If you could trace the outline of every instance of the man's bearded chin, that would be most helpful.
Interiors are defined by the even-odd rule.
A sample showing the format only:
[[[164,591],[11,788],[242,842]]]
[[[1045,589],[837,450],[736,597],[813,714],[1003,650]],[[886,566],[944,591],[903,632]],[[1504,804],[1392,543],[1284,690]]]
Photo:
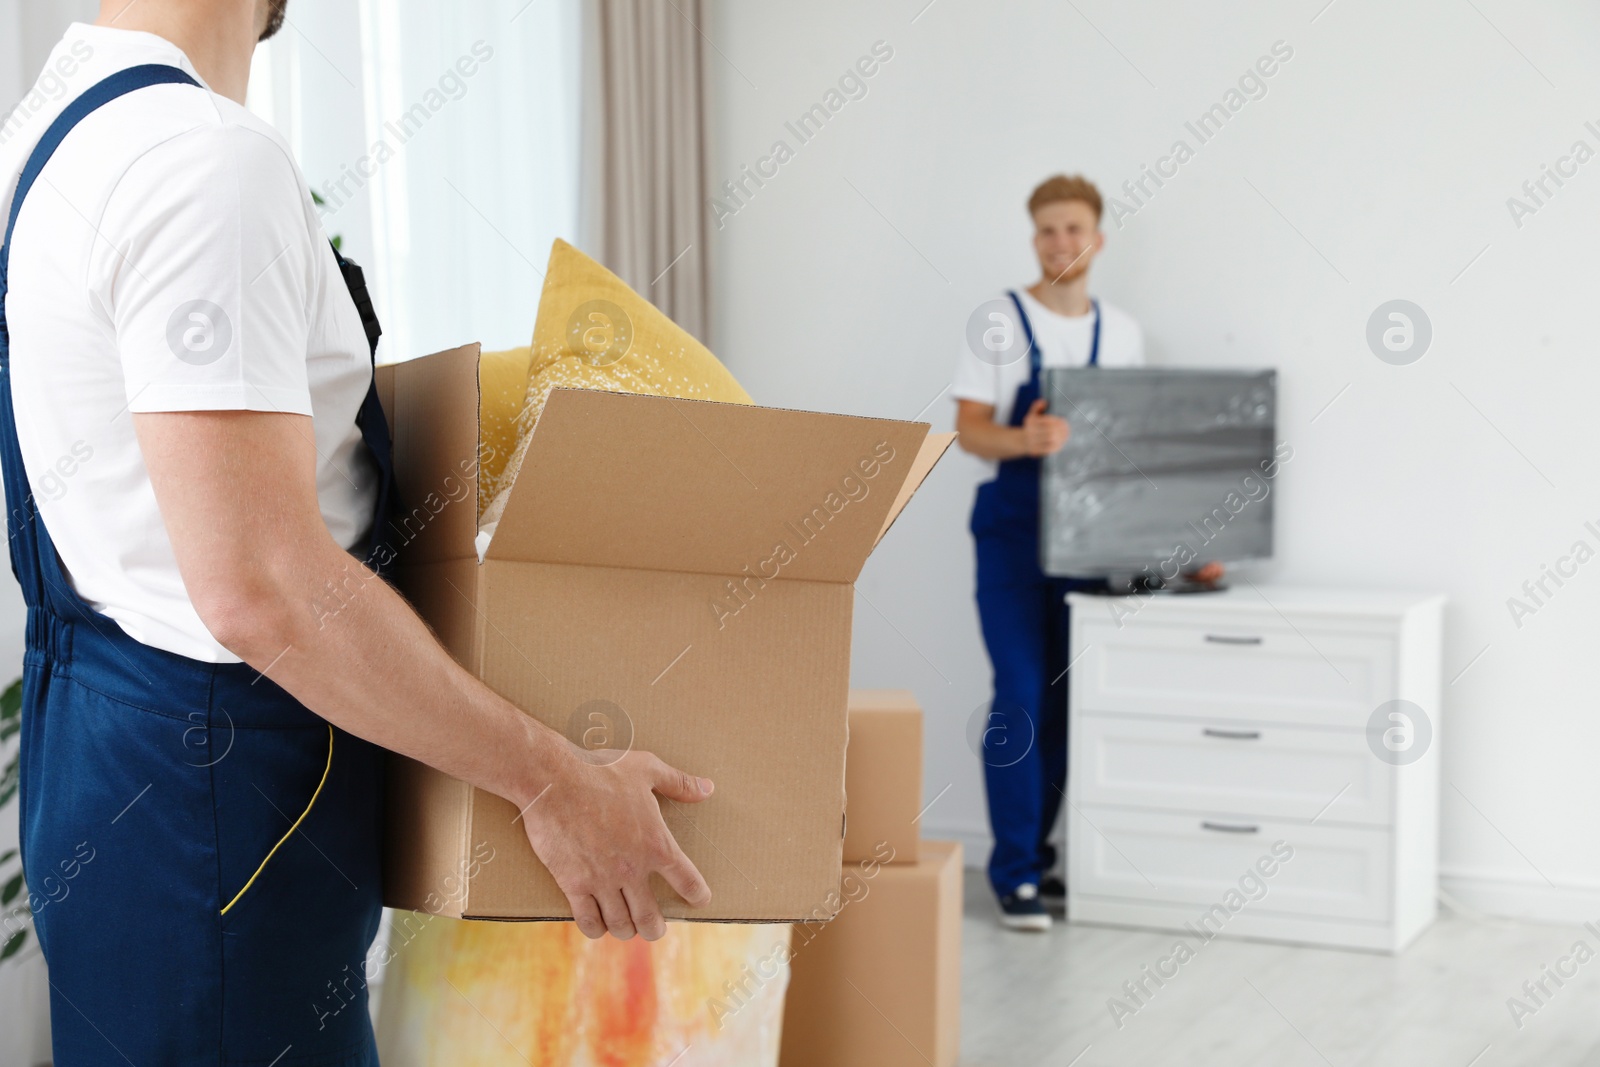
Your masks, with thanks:
[[[1060,284],[1073,281],[1088,271],[1091,257],[1087,255],[1079,255],[1063,270],[1058,270],[1047,264],[1042,264],[1043,270],[1043,276],[1049,280],[1051,284]]]
[[[265,41],[277,34],[285,21],[287,0],[268,0],[268,13],[266,23],[259,40]]]

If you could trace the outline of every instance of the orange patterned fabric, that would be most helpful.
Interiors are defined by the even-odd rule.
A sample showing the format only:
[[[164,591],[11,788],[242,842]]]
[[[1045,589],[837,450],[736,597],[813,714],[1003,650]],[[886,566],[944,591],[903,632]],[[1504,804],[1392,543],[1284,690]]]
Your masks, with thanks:
[[[392,956],[379,988],[379,1045],[384,1067],[733,1067],[777,1067],[791,928],[782,925],[672,923],[661,941],[588,941],[572,924],[475,922],[401,913],[389,943]]]

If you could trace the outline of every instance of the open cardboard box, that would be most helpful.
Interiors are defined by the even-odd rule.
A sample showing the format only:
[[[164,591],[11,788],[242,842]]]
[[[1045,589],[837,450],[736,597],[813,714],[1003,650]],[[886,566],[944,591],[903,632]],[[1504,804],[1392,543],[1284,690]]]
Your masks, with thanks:
[[[666,823],[714,892],[708,908],[691,909],[657,877],[653,883],[669,919],[774,922],[827,918],[839,907],[853,584],[863,564],[955,435],[930,435],[928,424],[606,392],[557,390],[549,397],[482,563],[477,556],[478,345],[378,368],[378,387],[392,427],[400,492],[410,514],[401,521],[400,587],[459,662],[514,704],[590,748],[637,748],[716,782],[715,795],[694,807],[662,801]],[[569,919],[568,903],[529,846],[513,804],[406,758],[390,757],[384,903],[393,907],[483,919]]]

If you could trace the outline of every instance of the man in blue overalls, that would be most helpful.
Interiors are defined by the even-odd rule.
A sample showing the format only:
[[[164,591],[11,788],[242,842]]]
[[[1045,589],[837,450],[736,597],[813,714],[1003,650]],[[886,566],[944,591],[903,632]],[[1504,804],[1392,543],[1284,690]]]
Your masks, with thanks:
[[[254,45],[282,23],[285,0],[111,0],[95,24],[70,27],[0,147],[0,439],[11,563],[27,605],[21,744],[21,846],[37,935],[48,965],[56,1066],[231,1064],[360,1067],[377,1064],[363,966],[381,914],[381,748],[393,749],[511,800],[585,935],[657,938],[665,931],[651,876],[695,906],[709,901],[707,885],[667,832],[655,793],[686,803],[705,799],[712,785],[643,753],[584,753],[463,671],[388,583],[395,498],[388,431],[372,378],[379,327],[359,271],[327,243],[307,188],[280,137],[242,106]]]
[[[994,847],[987,870],[1007,928],[1045,931],[1052,923],[1046,902],[1065,901],[1065,883],[1051,872],[1057,857],[1050,836],[1063,799],[1066,776],[1066,681],[1069,614],[1065,593],[1102,584],[1095,579],[1048,578],[1039,567],[1039,460],[1063,448],[1071,431],[1066,420],[1049,412],[1041,391],[1042,366],[1137,366],[1143,363],[1142,334],[1131,316],[1088,295],[1088,271],[1105,238],[1099,227],[1103,200],[1093,184],[1078,176],[1055,176],[1037,187],[1028,203],[1041,279],[1027,290],[1011,291],[981,306],[971,320],[953,384],[960,446],[994,465],[995,477],[979,486],[970,524],[976,547],[976,596],[982,632],[992,665],[994,695],[978,733]],[[1214,578],[1221,570],[1208,564],[1196,576]]]

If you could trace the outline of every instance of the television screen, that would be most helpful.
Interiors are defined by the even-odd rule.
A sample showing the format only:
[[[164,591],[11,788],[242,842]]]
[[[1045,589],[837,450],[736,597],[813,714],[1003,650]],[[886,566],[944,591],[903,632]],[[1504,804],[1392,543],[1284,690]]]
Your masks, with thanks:
[[[1234,561],[1270,558],[1273,545],[1273,490],[1281,459],[1275,454],[1276,371],[1085,367],[1044,369],[1042,383],[1050,412],[1068,420],[1072,433],[1063,449],[1045,459],[1041,477],[1041,565],[1049,576],[1089,577],[1149,573],[1171,581],[1183,570],[1211,560]]]

